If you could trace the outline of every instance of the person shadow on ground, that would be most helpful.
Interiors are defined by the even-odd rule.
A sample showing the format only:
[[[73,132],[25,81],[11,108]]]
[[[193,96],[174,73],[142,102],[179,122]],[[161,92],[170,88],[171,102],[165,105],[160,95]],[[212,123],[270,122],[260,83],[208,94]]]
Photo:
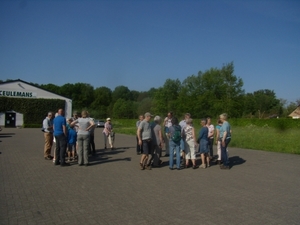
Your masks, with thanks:
[[[243,160],[245,159],[238,157],[240,156],[231,156],[233,157],[229,157],[230,165],[229,163],[230,167],[230,168],[236,166],[240,165],[246,162],[246,160]]]

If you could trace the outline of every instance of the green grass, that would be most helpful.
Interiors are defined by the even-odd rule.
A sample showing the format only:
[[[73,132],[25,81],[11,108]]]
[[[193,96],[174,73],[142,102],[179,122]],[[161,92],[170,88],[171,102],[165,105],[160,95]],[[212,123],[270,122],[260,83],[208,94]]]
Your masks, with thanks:
[[[300,154],[300,144],[299,140],[300,134],[300,130],[295,128],[282,130],[277,128],[263,127],[249,126],[247,127],[233,127],[232,140],[229,146],[235,147],[251,149],[261,150],[286,153]]]
[[[285,129],[275,128],[267,126],[260,127],[253,125],[249,125],[244,127],[240,127],[232,126],[232,140],[229,145],[229,147],[234,147],[250,149],[261,150],[276,152],[289,153],[296,154],[300,154],[300,129],[295,128]],[[125,134],[132,135],[136,135],[136,129],[135,124],[137,120],[127,119],[129,120],[118,120],[112,121],[113,123],[115,132]],[[200,129],[200,120],[194,119],[194,125],[197,135]]]

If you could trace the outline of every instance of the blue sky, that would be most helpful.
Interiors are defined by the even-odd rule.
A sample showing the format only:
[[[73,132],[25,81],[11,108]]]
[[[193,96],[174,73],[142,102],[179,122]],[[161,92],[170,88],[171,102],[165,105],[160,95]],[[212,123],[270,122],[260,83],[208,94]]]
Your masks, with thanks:
[[[179,0],[107,0],[65,1],[30,0],[14,1],[0,0],[0,80],[19,79],[40,84],[52,83],[58,85],[81,82],[88,83],[95,87],[106,86],[113,90],[116,86],[125,85],[131,90],[146,91],[153,87],[158,88],[169,78],[182,80],[191,75],[214,67],[220,68],[225,64],[233,61],[235,66],[235,75],[243,79],[246,93],[262,89],[274,90],[277,97],[293,101],[300,99],[299,85],[300,69],[300,1],[296,0],[187,0],[183,1]]]

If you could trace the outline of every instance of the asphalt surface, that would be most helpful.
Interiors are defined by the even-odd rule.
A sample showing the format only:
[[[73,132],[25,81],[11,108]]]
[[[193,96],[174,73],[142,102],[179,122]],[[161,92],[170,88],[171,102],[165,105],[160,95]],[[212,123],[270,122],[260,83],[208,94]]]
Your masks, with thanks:
[[[161,158],[165,162],[162,167],[143,171],[139,169],[139,162],[140,158],[135,151],[136,140],[134,136],[116,134],[115,150],[103,150],[102,128],[97,128],[95,135],[97,154],[89,158],[91,165],[87,167],[80,167],[74,163],[69,167],[54,166],[52,162],[43,158],[43,148],[44,142],[43,133],[38,129],[31,129],[3,128],[0,135],[0,225],[27,224],[56,224],[135,224],[139,225],[146,224],[164,225],[171,224],[267,224],[300,224],[300,155],[274,153],[252,150],[229,148],[229,154],[232,165],[231,170],[220,170],[218,166],[214,165],[206,169],[168,170],[168,157]]]

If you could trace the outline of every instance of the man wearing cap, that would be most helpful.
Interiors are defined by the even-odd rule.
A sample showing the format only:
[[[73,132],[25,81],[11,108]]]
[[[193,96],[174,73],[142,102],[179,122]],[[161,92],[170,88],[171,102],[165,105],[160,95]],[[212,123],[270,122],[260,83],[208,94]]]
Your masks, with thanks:
[[[151,129],[150,122],[149,122],[152,116],[148,111],[144,116],[145,117],[143,121],[139,124],[139,126],[137,130],[138,142],[140,146],[142,146],[143,151],[141,156],[140,165],[140,169],[143,170],[146,168],[146,169],[151,170],[151,166],[147,164],[148,158],[152,153],[152,134]]]

